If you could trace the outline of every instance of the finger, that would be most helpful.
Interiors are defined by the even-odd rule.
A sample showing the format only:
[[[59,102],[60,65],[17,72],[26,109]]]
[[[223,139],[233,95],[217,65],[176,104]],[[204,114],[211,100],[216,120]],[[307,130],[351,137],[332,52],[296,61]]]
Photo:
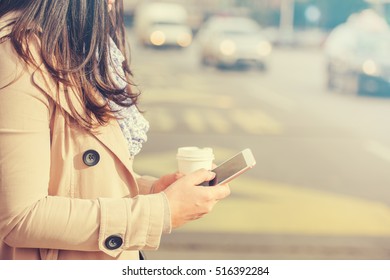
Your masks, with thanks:
[[[160,184],[165,185],[163,186],[168,186],[175,182],[178,179],[184,175],[177,173],[171,173],[173,174],[168,174],[161,177],[160,180]]]
[[[176,174],[175,172],[176,180],[177,180],[183,177],[184,175],[185,177],[185,174],[178,172]]]
[[[189,181],[190,179],[191,184],[196,185],[198,185],[206,181],[210,181],[211,180],[215,177],[215,173],[211,171],[204,169],[200,169],[191,173],[186,176]]]

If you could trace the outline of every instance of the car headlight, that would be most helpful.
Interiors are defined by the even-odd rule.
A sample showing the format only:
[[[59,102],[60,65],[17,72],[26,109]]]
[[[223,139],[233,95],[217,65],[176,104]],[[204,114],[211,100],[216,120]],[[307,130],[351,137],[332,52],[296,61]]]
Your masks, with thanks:
[[[188,33],[184,33],[180,34],[177,40],[178,45],[182,47],[187,47],[191,44],[192,40],[192,35]]]
[[[266,41],[262,41],[264,42],[259,43],[257,47],[257,51],[259,55],[263,56],[267,56],[271,53],[272,49],[272,45],[268,42]]]
[[[226,56],[230,56],[234,54],[236,50],[236,46],[234,42],[230,40],[225,40],[221,42],[219,46],[219,49],[222,54]]]
[[[363,73],[367,75],[374,76],[378,75],[380,70],[378,66],[373,60],[369,59],[365,61],[364,61],[362,65],[362,69]]]
[[[152,32],[150,36],[150,41],[153,45],[158,46],[162,46],[165,42],[166,38],[164,33],[162,31],[158,30]]]

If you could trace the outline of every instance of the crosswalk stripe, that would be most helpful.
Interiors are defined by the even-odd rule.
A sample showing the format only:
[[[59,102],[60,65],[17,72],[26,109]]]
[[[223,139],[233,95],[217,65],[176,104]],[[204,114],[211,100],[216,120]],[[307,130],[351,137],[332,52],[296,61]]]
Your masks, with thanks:
[[[175,116],[172,111],[162,108],[154,108],[145,116],[150,121],[152,130],[167,132],[175,130],[181,121],[190,131],[197,133],[204,133],[210,130],[222,134],[226,134],[232,131],[234,126],[235,125],[247,133],[257,135],[261,135],[270,134],[274,135],[282,133],[283,129],[282,125],[264,112],[256,109],[248,110],[234,110],[222,111],[210,110],[185,109],[178,112],[177,111]]]
[[[186,109],[183,117],[186,123],[191,130],[195,132],[201,133],[206,131],[207,127],[206,128],[207,125],[203,117],[198,110],[189,109],[187,111]]]
[[[208,111],[207,114],[207,119],[210,125],[213,129],[215,131],[222,134],[228,133],[231,129],[231,125],[226,115],[223,115],[214,111]]]
[[[176,127],[177,122],[176,121],[173,117],[173,115],[166,109],[158,108],[154,108],[154,109],[151,113],[146,115],[146,117],[148,120],[150,124],[152,129],[157,129],[161,131],[166,131],[166,132],[174,130]]]
[[[188,91],[184,93],[179,89],[169,88],[164,88],[166,89],[150,90],[146,93],[149,93],[143,97],[143,103],[148,105],[161,103],[162,102],[173,102],[177,104],[184,104],[197,105],[208,108],[230,108],[234,105],[234,101],[232,97],[225,95],[221,95],[211,96],[200,91]]]
[[[280,134],[282,131],[281,125],[267,114],[259,110],[234,110],[232,116],[232,120],[236,122],[242,129],[251,134]]]

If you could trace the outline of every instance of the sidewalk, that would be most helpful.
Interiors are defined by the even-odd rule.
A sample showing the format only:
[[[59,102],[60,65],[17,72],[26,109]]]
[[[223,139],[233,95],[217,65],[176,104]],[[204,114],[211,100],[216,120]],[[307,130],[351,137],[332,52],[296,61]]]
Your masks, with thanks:
[[[147,259],[154,260],[236,260],[300,260],[304,259],[309,260],[342,260],[346,259],[355,260],[390,260],[390,237],[360,237],[316,236],[281,235],[218,233],[177,232],[163,237],[159,250],[155,251],[145,251]]]

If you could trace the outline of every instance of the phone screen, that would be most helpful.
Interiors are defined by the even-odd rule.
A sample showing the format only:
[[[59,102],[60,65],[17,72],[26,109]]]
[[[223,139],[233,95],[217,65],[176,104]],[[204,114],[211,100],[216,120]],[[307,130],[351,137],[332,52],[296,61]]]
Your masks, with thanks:
[[[244,168],[247,166],[245,159],[242,153],[239,153],[239,154],[215,168],[212,171],[216,173],[216,174],[215,178],[208,182],[208,186],[213,186],[219,184],[219,183],[224,181],[233,175],[239,172]]]

